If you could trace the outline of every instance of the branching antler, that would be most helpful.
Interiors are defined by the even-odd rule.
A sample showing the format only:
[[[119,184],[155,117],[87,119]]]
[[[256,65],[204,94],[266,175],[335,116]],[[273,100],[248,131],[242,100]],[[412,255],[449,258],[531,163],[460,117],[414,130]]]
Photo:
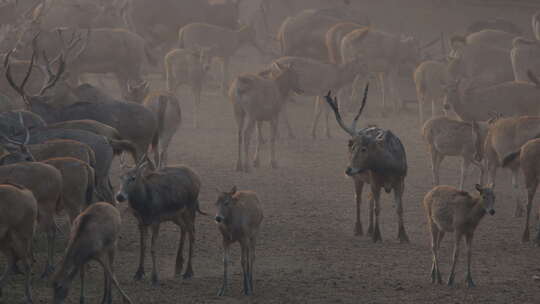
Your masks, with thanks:
[[[40,90],[38,94],[42,95],[49,89],[54,86],[61,77],[65,70],[65,62],[63,53],[60,53],[58,57],[57,55],[58,67],[56,73],[53,73],[51,67],[51,63],[49,60],[44,50],[42,54],[45,64],[47,75],[48,73],[47,79],[43,86]]]
[[[13,89],[22,97],[24,101],[27,105],[29,104],[28,100],[28,96],[25,91],[24,88],[32,72],[34,65],[36,57],[36,43],[39,33],[33,38],[32,42],[33,48],[31,59],[26,73],[20,85],[17,85],[14,80],[11,73],[11,67],[10,60],[11,56],[14,51],[13,49],[8,52],[5,57],[4,61],[5,75],[8,82]]]
[[[352,123],[350,127],[347,127],[343,120],[339,111],[339,104],[336,97],[331,97],[331,92],[330,90],[326,96],[324,96],[325,100],[331,108],[335,114],[336,120],[343,130],[353,137],[356,136],[357,132],[356,126],[359,118],[364,110],[367,101],[367,97],[369,86],[369,82],[365,87],[363,99],[359,110]]]

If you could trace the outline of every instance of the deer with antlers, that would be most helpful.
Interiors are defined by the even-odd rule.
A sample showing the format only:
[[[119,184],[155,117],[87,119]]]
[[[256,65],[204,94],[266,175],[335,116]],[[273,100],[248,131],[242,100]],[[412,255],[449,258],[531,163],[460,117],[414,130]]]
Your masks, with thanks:
[[[370,211],[368,232],[374,242],[382,241],[379,225],[380,205],[380,196],[382,187],[389,194],[393,189],[398,221],[398,238],[401,243],[408,243],[409,239],[404,228],[402,196],[404,191],[404,182],[408,169],[405,149],[398,137],[388,130],[377,127],[371,127],[359,129],[356,126],[366,104],[369,84],[365,87],[363,100],[360,108],[351,125],[347,126],[343,120],[339,111],[337,98],[331,96],[330,90],[324,98],[333,111],[340,127],[352,137],[348,144],[350,162],[345,172],[349,176],[353,178],[355,187],[357,208],[355,234],[359,236],[363,234],[360,209],[364,184],[370,184],[373,201],[370,205]]]

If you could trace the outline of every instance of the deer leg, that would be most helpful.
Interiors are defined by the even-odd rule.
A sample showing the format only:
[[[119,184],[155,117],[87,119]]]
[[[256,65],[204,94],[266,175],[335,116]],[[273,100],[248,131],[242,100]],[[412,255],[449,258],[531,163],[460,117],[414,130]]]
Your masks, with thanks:
[[[249,148],[251,139],[255,126],[255,121],[250,118],[249,118],[245,129],[244,132],[243,139],[244,137],[244,172],[249,172],[250,170],[249,157]]]
[[[470,166],[471,160],[468,160],[470,159],[464,157],[463,159],[462,157],[461,168],[461,173],[459,186],[460,188],[458,189],[463,190],[464,188],[464,186],[468,172],[468,170]]]
[[[265,140],[264,138],[263,129],[263,125],[262,121],[256,124],[257,132],[257,143],[263,145],[267,142]]]
[[[363,230],[361,220],[361,211],[362,195],[364,183],[359,178],[355,178],[354,181],[355,192],[356,200],[356,218],[355,231],[355,235],[360,236],[364,235],[363,234]]]
[[[158,286],[159,284],[158,272],[157,265],[157,247],[156,249],[157,242],[159,235],[160,223],[156,223],[152,225],[151,251],[152,265],[152,272],[151,277],[152,285],[154,286]]]
[[[194,118],[193,125],[196,130],[199,126],[200,103],[201,101],[201,88],[199,87],[192,87],[192,92],[194,99]]]
[[[312,138],[316,139],[317,128],[321,113],[322,113],[322,106],[323,108],[322,100],[320,97],[316,97],[315,101],[314,114],[312,124],[311,132]]]
[[[392,71],[388,73],[388,77],[389,95],[392,101],[393,107],[394,112],[396,113],[403,109],[403,105],[402,104],[398,86],[398,76],[397,71],[392,70]]]
[[[330,129],[329,122],[330,109],[328,105],[326,104],[322,104],[322,109],[323,109],[325,117],[325,132],[328,139],[332,138]],[[321,98],[319,97],[318,97],[319,99]],[[322,103],[322,101],[320,102]]]
[[[193,220],[189,221],[189,223],[187,226],[188,229],[187,232],[189,240],[189,248],[187,266],[185,273],[183,275],[183,279],[188,279],[192,278],[194,273],[193,271],[192,262],[194,250],[195,236],[195,234],[194,217]]]
[[[275,120],[270,121],[271,130],[270,139],[270,149],[271,167],[275,169],[276,168],[278,168],[278,163],[276,157],[276,150],[275,148],[276,140],[278,125],[278,118],[274,119]]]
[[[51,216],[46,215],[40,218],[44,222],[43,225],[46,229],[47,241],[47,261],[43,272],[41,276],[42,279],[46,278],[54,272],[54,246],[56,235],[56,228],[52,214]]]
[[[243,291],[244,295],[251,295],[249,285],[248,283],[249,279],[248,275],[249,269],[249,260],[248,256],[249,252],[249,242],[247,239],[243,239],[241,243],[241,261],[243,276]]]
[[[423,125],[425,121],[424,118],[424,103],[425,103],[427,99],[425,95],[426,94],[420,93],[422,92],[417,92],[418,106],[419,123],[422,125]],[[433,112],[433,109],[432,110]]]
[[[252,238],[250,238],[249,258],[249,284],[251,292],[252,294],[253,292],[253,267],[255,259],[255,250],[256,240],[253,236]]]
[[[260,150],[262,143],[261,144],[262,138],[262,131],[263,121],[257,121],[256,123],[257,133],[258,131],[257,141],[254,158],[253,165],[256,169],[257,168],[260,166]]]
[[[440,166],[443,160],[444,160],[444,156],[440,154],[435,149],[430,147],[431,154],[432,168],[433,182],[434,186],[439,185],[440,181],[439,176],[440,178]]]
[[[237,160],[236,171],[243,171],[242,148],[243,150],[243,139],[244,123],[245,117],[244,113],[239,110],[235,110],[235,117],[237,122],[238,130],[237,136],[238,140],[238,151]]]
[[[385,81],[385,77],[384,73],[378,73],[377,76],[381,93],[382,105],[382,116],[385,117],[387,116],[386,109],[387,111],[386,98],[386,94]]]
[[[31,270],[32,270],[30,258],[28,255],[23,258],[23,263],[25,278],[25,294],[26,302],[29,303],[33,303],[32,293],[31,282]]]
[[[380,205],[380,194],[381,188],[377,186],[372,186],[372,190],[374,202],[374,209],[375,219],[373,232],[372,237],[372,239],[374,243],[378,242],[382,242],[382,239],[379,225]]]
[[[288,136],[289,139],[295,139],[296,137],[290,123],[289,116],[289,108],[288,103],[289,101],[285,102],[281,111],[283,112],[282,116],[284,120],[286,128],[287,128]],[[279,131],[278,133],[278,139],[279,137]]]
[[[472,278],[471,273],[471,266],[472,250],[472,246],[473,234],[468,232],[465,236],[466,240],[467,252],[467,266],[466,281],[467,287],[472,288],[470,287],[475,287],[475,284]]]
[[[113,301],[112,300],[111,283],[108,275],[104,269],[103,273],[104,279],[103,285],[104,283],[104,290],[101,302],[101,304],[109,304]]]
[[[530,235],[529,228],[529,222],[532,205],[537,188],[538,184],[539,183],[535,180],[533,184],[527,187],[527,192],[528,196],[527,198],[526,215],[524,231],[522,237],[522,242],[529,242]]]
[[[109,259],[108,257],[102,257],[98,259],[98,261],[102,266],[107,274],[110,280],[114,285],[120,293],[122,295],[124,302],[131,304],[133,303],[129,297],[120,286],[112,268],[112,263]]]
[[[442,284],[442,280],[441,275],[439,270],[438,259],[438,244],[439,230],[437,226],[433,223],[430,220],[430,226],[429,224],[431,234],[431,238],[432,260],[431,281],[433,285],[433,283]]]
[[[374,207],[375,203],[374,200],[373,195],[371,192],[368,197],[369,202],[368,217],[368,224],[367,235],[372,236],[373,236],[374,216]]]
[[[224,237],[223,242],[223,264],[224,268],[223,279],[223,283],[221,288],[218,293],[218,296],[224,296],[226,291],[227,286],[228,274],[228,264],[230,255],[229,252],[230,243],[227,242]]]
[[[448,286],[452,286],[454,282],[455,274],[455,270],[459,255],[459,249],[461,241],[462,235],[463,237],[463,232],[459,231],[455,231],[455,242],[454,246],[452,264],[450,273],[448,279],[447,284]]]
[[[79,302],[80,304],[84,304],[85,302],[85,265],[82,265],[80,268],[79,272],[80,280],[80,291]],[[104,294],[105,296],[106,289],[104,289]]]
[[[222,61],[222,85],[221,83],[222,94],[227,97],[227,93],[229,82],[228,78],[229,74],[229,59],[228,57],[224,57]]]
[[[148,228],[147,226],[142,224],[143,223],[139,223],[138,227],[140,235],[140,247],[139,264],[138,269],[134,276],[134,280],[138,281],[143,279],[144,275],[145,277],[144,263],[146,251],[146,241],[148,234]]]
[[[398,238],[401,244],[402,243],[409,243],[409,239],[406,232],[404,225],[403,212],[403,203],[402,199],[404,191],[404,183],[405,182],[401,181],[394,187],[394,199],[396,207],[396,211],[398,219]]]
[[[14,253],[10,250],[6,250],[5,254],[7,262],[4,272],[0,278],[0,299],[3,295],[2,290],[4,285],[9,277],[13,272],[13,265],[16,264],[16,259]]]
[[[523,215],[523,207],[521,203],[520,197],[519,176],[519,170],[517,169],[513,169],[512,172],[512,180],[513,196],[515,200],[516,204],[515,213],[514,212],[514,217],[522,217]]]
[[[184,259],[183,258],[183,250],[185,242],[186,232],[186,227],[184,227],[184,224],[177,224],[180,228],[181,232],[179,243],[179,245],[176,258],[175,269],[175,275],[180,275],[182,271]]]

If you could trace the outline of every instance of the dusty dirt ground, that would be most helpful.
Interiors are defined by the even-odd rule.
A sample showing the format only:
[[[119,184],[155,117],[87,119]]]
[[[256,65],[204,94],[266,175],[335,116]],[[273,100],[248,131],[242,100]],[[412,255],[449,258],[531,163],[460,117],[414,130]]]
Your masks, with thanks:
[[[389,195],[383,195],[382,226],[383,243],[373,244],[369,238],[353,236],[355,207],[352,182],[342,174],[347,163],[346,138],[332,119],[331,127],[334,137],[314,140],[308,135],[313,101],[299,101],[291,106],[291,118],[298,137],[294,140],[283,138],[278,145],[280,169],[270,169],[267,146],[263,151],[263,166],[249,174],[234,172],[236,129],[229,102],[218,94],[206,93],[204,99],[200,129],[192,129],[190,98],[187,94],[182,102],[185,120],[172,145],[169,162],[187,164],[199,173],[203,182],[201,197],[202,209],[211,214],[215,212],[216,186],[224,190],[236,184],[241,189],[254,189],[262,200],[265,217],[260,235],[255,266],[255,295],[247,298],[241,294],[241,270],[237,245],[233,253],[232,277],[228,296],[216,297],[222,274],[220,237],[212,216],[198,216],[194,265],[195,277],[187,281],[172,276],[179,235],[178,229],[172,224],[163,224],[158,250],[161,285],[157,288],[151,286],[148,277],[143,282],[134,282],[132,278],[137,266],[139,245],[137,228],[133,216],[125,213],[115,268],[120,282],[135,303],[531,303],[539,303],[540,284],[531,277],[540,274],[539,249],[519,242],[523,219],[512,217],[514,205],[509,196],[509,172],[500,172],[497,187],[496,216],[485,218],[477,230],[474,246],[473,275],[478,287],[469,290],[463,284],[465,261],[463,253],[458,265],[457,286],[453,287],[430,285],[431,255],[424,211],[421,204],[422,198],[431,187],[431,178],[426,148],[421,138],[415,113],[404,113],[381,119],[372,108],[370,116],[362,120],[362,125],[376,123],[392,130],[402,139],[408,153],[409,171],[404,198],[406,227],[411,240],[410,244],[399,244],[395,238],[397,233],[393,203]],[[35,303],[49,303],[52,292],[47,281],[40,280],[37,274],[43,266],[45,249],[44,234],[37,235],[35,274],[33,280]],[[87,303],[95,303],[101,300],[102,276],[99,266],[92,266],[87,293]],[[4,291],[3,303],[18,303],[22,298],[22,276],[9,281]],[[455,185],[458,179],[458,160],[449,160],[444,163],[442,182]],[[444,240],[441,253],[443,275],[448,274],[453,241],[451,235]],[[71,291],[69,303],[78,303],[79,284],[77,279]],[[64,238],[57,242],[56,262],[60,260],[66,242]],[[119,165],[115,162],[113,178],[116,183],[120,172]],[[364,229],[367,223],[367,204],[363,205]],[[477,177],[474,173],[467,184],[470,189]],[[369,102],[377,104],[377,97],[372,97]],[[147,274],[150,269],[150,259],[147,259]],[[121,300],[115,291],[116,302]]]
[[[229,189],[232,185],[256,191],[261,199],[265,216],[259,238],[255,266],[255,295],[247,298],[241,294],[241,271],[238,245],[233,249],[230,286],[226,297],[216,297],[222,278],[221,237],[211,216],[198,216],[194,265],[195,277],[188,281],[172,276],[179,237],[179,229],[171,223],[162,225],[158,247],[160,287],[152,287],[149,278],[151,266],[148,251],[146,263],[147,279],[138,283],[132,279],[137,267],[139,246],[137,226],[132,215],[123,212],[123,226],[115,267],[119,282],[135,303],[451,303],[540,303],[540,281],[533,281],[533,276],[540,275],[540,249],[520,242],[523,218],[513,218],[514,202],[510,199],[510,172],[500,171],[497,182],[496,216],[484,218],[474,237],[473,274],[477,287],[468,290],[464,285],[465,252],[461,253],[455,287],[439,286],[430,284],[431,251],[425,216],[421,202],[426,192],[432,188],[429,160],[425,144],[422,139],[416,113],[399,113],[382,119],[377,113],[378,97],[371,91],[367,116],[361,120],[361,125],[375,124],[392,130],[401,138],[406,148],[409,166],[404,202],[406,227],[411,244],[399,244],[396,239],[397,231],[395,209],[390,195],[383,195],[381,218],[383,242],[374,245],[368,237],[354,237],[355,207],[352,181],[343,174],[347,161],[347,138],[331,117],[332,138],[312,139],[309,134],[313,105],[313,100],[302,100],[290,106],[291,120],[297,135],[297,139],[286,139],[284,128],[278,147],[279,169],[270,169],[268,157],[268,145],[263,148],[262,167],[249,174],[234,172],[236,156],[236,128],[229,100],[216,93],[216,88],[209,88],[203,96],[201,128],[192,129],[192,100],[188,90],[180,91],[184,121],[171,146],[170,164],[186,164],[196,170],[202,177],[201,208],[213,215],[215,211],[216,188]],[[38,232],[35,247],[37,262],[34,266],[33,287],[35,303],[50,303],[52,294],[48,281],[38,279],[45,260],[45,236]],[[101,298],[103,276],[99,266],[92,264],[88,277],[87,303],[98,303]],[[19,303],[23,297],[23,277],[18,275],[7,283],[0,303]],[[459,177],[459,160],[447,159],[443,164],[441,183],[456,185]],[[453,236],[449,234],[443,242],[441,252],[441,268],[446,278],[450,266]],[[66,244],[65,236],[56,242],[55,261],[59,261]],[[78,303],[79,281],[75,279],[68,303]],[[115,186],[121,173],[119,163],[115,162],[112,173]],[[471,190],[478,176],[473,172],[466,187]],[[365,230],[367,225],[367,203],[362,208]],[[234,72],[256,69],[239,66],[237,61]],[[115,303],[120,301],[118,293],[114,291]],[[5,265],[5,260],[0,257],[0,265]],[[522,18],[523,25],[530,22]]]

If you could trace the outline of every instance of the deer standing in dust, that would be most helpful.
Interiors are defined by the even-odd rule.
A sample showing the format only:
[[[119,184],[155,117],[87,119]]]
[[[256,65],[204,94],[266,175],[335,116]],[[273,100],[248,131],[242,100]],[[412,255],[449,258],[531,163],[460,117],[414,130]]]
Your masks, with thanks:
[[[217,200],[216,205],[218,209],[215,219],[223,238],[223,259],[224,269],[223,284],[218,294],[220,296],[225,295],[228,279],[228,266],[230,258],[230,246],[235,242],[239,242],[241,247],[241,259],[243,274],[243,291],[245,295],[251,295],[253,292],[253,269],[255,258],[255,248],[260,225],[263,219],[263,213],[260,206],[260,202],[256,194],[251,191],[237,191],[236,185],[230,191],[221,193]]]
[[[495,201],[495,196],[493,192],[493,184],[483,187],[477,184],[475,187],[479,195],[472,195],[468,193],[449,186],[437,186],[426,194],[423,202],[427,217],[429,230],[431,233],[431,246],[433,257],[432,272],[431,270],[432,283],[442,284],[442,280],[438,262],[439,258],[439,248],[446,232],[454,232],[455,236],[453,256],[451,271],[446,285],[450,286],[454,284],[455,270],[459,254],[461,239],[465,236],[467,247],[467,267],[466,282],[468,287],[475,287],[471,274],[472,242],[475,231],[481,219],[487,214],[494,215],[495,213],[494,205]]]
[[[409,239],[405,230],[403,216],[403,206],[402,199],[405,185],[404,181],[407,174],[407,162],[405,149],[399,138],[390,131],[376,127],[357,129],[357,122],[366,104],[369,84],[365,87],[363,100],[359,110],[350,127],[345,124],[340,114],[337,99],[331,97],[331,91],[324,98],[335,114],[337,122],[344,131],[351,136],[349,143],[349,158],[350,162],[345,173],[354,179],[356,198],[356,216],[355,235],[363,235],[360,212],[364,184],[370,184],[373,202],[370,204],[368,233],[374,242],[382,241],[379,225],[380,205],[380,196],[382,187],[389,194],[393,189],[398,221],[398,238],[401,243],[408,243]]]

